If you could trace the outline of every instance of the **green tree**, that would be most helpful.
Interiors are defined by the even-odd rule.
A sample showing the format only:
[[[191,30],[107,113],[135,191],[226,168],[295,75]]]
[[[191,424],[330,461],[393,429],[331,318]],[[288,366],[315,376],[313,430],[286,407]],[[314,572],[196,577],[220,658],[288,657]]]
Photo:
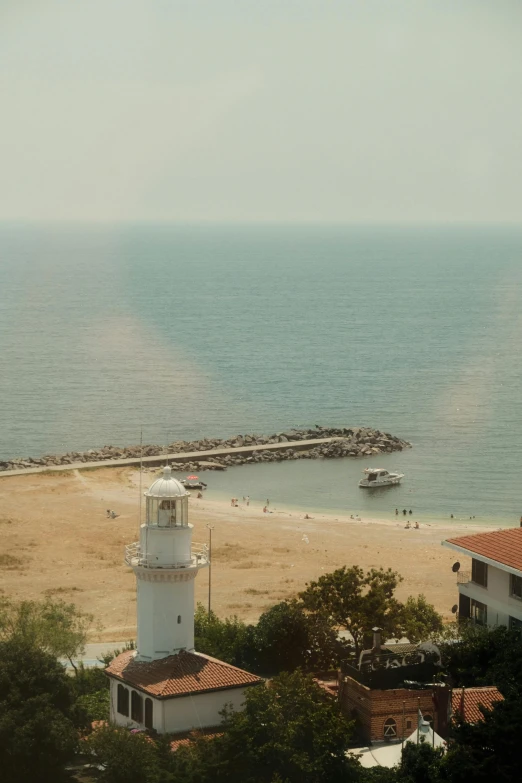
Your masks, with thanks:
[[[198,603],[195,614],[195,647],[198,651],[240,667],[250,668],[255,657],[254,638],[254,627],[245,624],[235,616],[222,620],[213,612],[208,613],[202,604]]]
[[[214,757],[213,780],[234,783],[273,783],[276,779],[286,783],[318,783],[354,781],[359,779],[360,764],[346,757],[345,753],[352,734],[353,725],[344,718],[337,705],[311,679],[298,671],[291,674],[283,674],[273,679],[268,687],[249,688],[243,712],[225,711],[225,733],[214,741]]]
[[[255,629],[255,645],[257,653],[257,670],[267,674],[278,673],[282,671],[293,671],[298,668],[309,671],[328,668],[336,666],[346,647],[339,641],[336,633],[328,623],[322,614],[306,612],[296,600],[280,602],[262,614]]]
[[[104,768],[101,779],[107,783],[156,783],[161,779],[156,745],[150,738],[143,734],[132,734],[126,729],[113,726],[102,726],[91,734],[86,741],[89,750],[94,753],[98,761]]]
[[[63,668],[53,656],[20,638],[0,641],[0,766],[2,778],[11,783],[33,783],[38,780],[60,780],[66,762],[71,759],[77,745],[77,734],[69,717],[72,700],[70,682]]]
[[[503,626],[492,629],[470,624],[462,624],[459,628],[459,637],[449,643],[440,643],[444,666],[454,686],[467,686],[496,685],[504,695],[522,695],[522,647],[519,631],[509,630]]]
[[[73,604],[68,604],[60,600],[56,601],[49,599],[43,602],[27,601],[16,603],[2,597],[0,601],[0,639],[20,639],[59,658],[67,658],[75,669],[74,657],[83,653],[88,631],[93,621],[93,616],[82,612]]]
[[[504,701],[496,703],[491,711],[483,710],[484,719],[472,725],[458,720],[452,729],[450,747],[442,766],[443,780],[452,783],[489,783],[493,780],[518,783],[522,766],[522,744],[519,739],[522,734],[522,704],[519,696],[511,696]]]
[[[435,748],[426,742],[421,741],[420,744],[406,743],[403,749],[401,763],[398,768],[397,773],[397,779],[398,783],[438,783],[443,780],[442,773],[442,760],[444,756],[444,748]]]
[[[323,614],[332,626],[345,628],[352,636],[356,654],[360,652],[365,642],[369,643],[372,627],[379,626],[388,635],[393,635],[400,625],[401,604],[392,596],[402,578],[396,571],[371,569],[366,575],[360,566],[344,567],[324,575],[315,582],[310,583],[300,597],[306,609]]]
[[[444,624],[442,616],[436,611],[432,604],[428,603],[424,595],[422,593],[416,598],[409,596],[400,611],[398,620],[402,634],[406,636],[412,642],[416,642],[428,639],[434,635],[440,634],[444,628]]]

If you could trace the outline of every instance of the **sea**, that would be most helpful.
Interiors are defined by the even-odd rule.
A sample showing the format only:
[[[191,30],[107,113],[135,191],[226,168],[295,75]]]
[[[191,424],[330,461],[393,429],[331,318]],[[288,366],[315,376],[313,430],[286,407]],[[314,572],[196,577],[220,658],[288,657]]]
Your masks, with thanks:
[[[166,444],[175,440],[246,433],[269,434],[296,427],[364,425],[388,431],[412,442],[413,449],[369,459],[300,461],[241,467],[207,475],[209,497],[250,496],[252,504],[269,498],[271,506],[394,518],[395,508],[412,510],[414,519],[469,521],[479,524],[519,525],[522,503],[522,228],[506,226],[417,226],[413,227],[278,225],[105,225],[0,224],[0,458],[33,456],[140,442]],[[356,485],[368,464],[405,473],[401,486],[367,492]]]

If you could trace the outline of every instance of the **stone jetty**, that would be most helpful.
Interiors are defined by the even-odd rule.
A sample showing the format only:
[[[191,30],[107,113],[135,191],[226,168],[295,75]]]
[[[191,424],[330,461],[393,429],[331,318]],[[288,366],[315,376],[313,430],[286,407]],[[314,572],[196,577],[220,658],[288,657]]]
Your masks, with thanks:
[[[365,457],[399,451],[411,447],[411,443],[388,433],[366,427],[351,427],[337,428],[316,426],[312,429],[293,429],[267,436],[254,434],[238,435],[228,439],[206,438],[194,441],[175,441],[167,446],[151,445],[119,447],[109,445],[99,449],[33,458],[18,458],[0,462],[0,472],[13,474],[39,472],[48,469],[52,470],[113,465],[136,465],[142,461],[146,465],[159,464],[168,456],[173,470],[185,471],[206,470],[221,470],[237,465],[298,459]]]

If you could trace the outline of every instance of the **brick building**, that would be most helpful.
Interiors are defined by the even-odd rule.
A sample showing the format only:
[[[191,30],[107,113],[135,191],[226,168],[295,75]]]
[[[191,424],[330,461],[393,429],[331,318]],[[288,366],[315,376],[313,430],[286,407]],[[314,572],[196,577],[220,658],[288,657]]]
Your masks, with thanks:
[[[437,732],[438,727],[434,707],[432,690],[412,690],[404,688],[380,689],[373,689],[348,676],[341,677],[339,692],[339,703],[344,714],[350,718],[355,718],[359,736],[366,742],[377,742],[407,738],[417,726],[419,708],[425,718]]]
[[[436,715],[433,688],[415,687],[414,683],[423,684],[432,682],[435,675],[440,669],[440,655],[437,648],[429,643],[419,645],[409,644],[381,644],[380,629],[374,628],[373,649],[363,651],[358,657],[344,662],[339,677],[338,699],[342,710],[347,717],[356,721],[358,735],[365,742],[378,742],[400,740],[409,736],[416,727],[420,710],[424,718],[437,733],[448,721],[440,721]],[[437,692],[443,689],[436,687],[437,693],[437,708],[443,707],[442,712],[448,714],[448,696]]]

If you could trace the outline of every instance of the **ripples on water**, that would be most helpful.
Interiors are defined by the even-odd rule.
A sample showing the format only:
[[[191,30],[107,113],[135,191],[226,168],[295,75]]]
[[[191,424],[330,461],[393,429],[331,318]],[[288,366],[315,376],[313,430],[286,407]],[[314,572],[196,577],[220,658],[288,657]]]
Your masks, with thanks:
[[[522,513],[521,397],[522,233],[514,229],[381,229],[310,227],[38,227],[0,226],[0,457],[34,455],[138,442],[141,427],[146,442],[163,442],[206,435],[225,436],[241,432],[270,432],[296,426],[364,424],[381,428],[413,441],[414,450],[377,459],[384,466],[403,470],[407,475],[403,486],[378,495],[363,492],[355,486],[364,465],[359,461],[300,462],[243,469],[246,495],[269,495],[281,503],[368,513],[392,513],[395,506],[412,506],[417,513],[517,520]],[[239,474],[234,470],[214,480],[226,492]]]

